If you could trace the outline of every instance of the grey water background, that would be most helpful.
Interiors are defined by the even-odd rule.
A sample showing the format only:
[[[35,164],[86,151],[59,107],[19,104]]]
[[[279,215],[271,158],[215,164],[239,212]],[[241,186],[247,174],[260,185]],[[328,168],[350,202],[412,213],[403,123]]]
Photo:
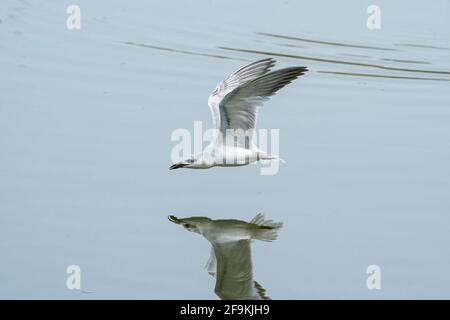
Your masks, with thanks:
[[[49,1],[1,0],[0,9],[0,298],[51,298],[82,299],[115,298],[171,299],[214,299],[214,280],[202,269],[209,255],[209,244],[201,237],[181,230],[167,220],[168,215],[250,220],[259,212],[285,225],[277,242],[253,244],[255,278],[273,299],[326,298],[450,298],[450,179],[450,1],[375,1],[381,8],[382,30],[368,30],[366,9],[373,1],[188,1]],[[172,142],[169,137],[175,128],[193,129],[194,119],[212,125],[206,99],[217,83],[246,62],[268,57],[276,58],[279,67],[306,65],[311,71],[278,93],[260,112],[259,128],[280,128],[280,156],[287,161],[274,176],[260,176],[258,166],[169,171]],[[82,268],[82,291],[66,289],[66,266],[74,264]],[[382,271],[382,290],[369,291],[366,287],[366,266],[379,265]],[[81,30],[66,29],[66,6],[77,3],[81,8]]]

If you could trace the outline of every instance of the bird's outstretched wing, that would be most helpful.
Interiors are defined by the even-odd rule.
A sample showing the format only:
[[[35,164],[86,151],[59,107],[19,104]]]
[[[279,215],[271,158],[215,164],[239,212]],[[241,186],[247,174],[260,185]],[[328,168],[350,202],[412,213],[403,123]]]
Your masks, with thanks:
[[[214,248],[212,245],[210,256],[206,265],[205,268],[210,275],[214,277],[216,277],[217,269],[217,260],[215,256]]]
[[[253,280],[253,273],[250,244],[250,240],[241,240],[237,241],[218,244],[213,244],[217,264],[215,293],[222,299],[229,300],[265,300],[269,299],[265,293],[265,289],[257,282]]]
[[[268,58],[251,63],[235,71],[226,79],[219,83],[211,94],[208,103],[212,113],[214,128],[220,131],[221,127],[221,117],[219,107],[221,100],[228,94],[238,87],[267,73],[274,66],[275,62],[272,58]]]
[[[272,71],[269,70],[274,65],[274,60],[270,59],[266,59],[251,64],[233,73],[229,78],[218,85],[209,98],[209,105],[212,112],[215,129],[219,130],[224,138],[228,129],[239,130],[246,132],[256,127],[257,107],[260,106],[279,90],[307,71],[307,67],[293,67]]]

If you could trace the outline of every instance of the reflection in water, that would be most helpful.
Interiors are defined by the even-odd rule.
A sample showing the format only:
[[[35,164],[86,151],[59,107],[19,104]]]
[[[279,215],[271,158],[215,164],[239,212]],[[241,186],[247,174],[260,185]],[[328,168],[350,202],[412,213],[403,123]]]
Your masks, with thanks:
[[[345,47],[357,48],[368,49],[376,50],[391,51],[397,51],[397,49],[380,47],[361,45],[350,44],[337,42],[333,42],[316,40],[308,39],[297,37],[282,35],[269,33],[257,32],[257,34],[265,36],[283,39],[287,39],[292,40],[304,42],[311,43],[327,45]]]
[[[395,59],[393,59],[387,58],[383,58],[380,60],[387,61],[402,63],[417,64],[430,64],[429,62],[414,60]]]
[[[432,63],[415,59],[387,57],[378,57],[375,52],[388,51],[393,51],[400,52],[399,49],[335,42],[308,39],[297,37],[266,33],[256,33],[271,39],[284,39],[297,41],[295,44],[277,43],[272,44],[301,50],[307,48],[303,44],[307,42],[311,49],[316,44],[359,49],[364,49],[364,55],[358,52],[350,53],[337,53],[336,56],[345,56],[367,60],[365,61],[331,59],[317,55],[308,55],[308,56],[284,52],[280,52],[277,50],[257,50],[253,48],[242,48],[219,46],[215,48],[229,53],[232,52],[261,55],[273,57],[281,57],[295,59],[314,61],[319,63],[334,64],[344,67],[360,67],[364,69],[359,72],[354,72],[353,70],[343,71],[342,70],[336,71],[330,70],[319,72],[337,75],[365,77],[385,78],[407,80],[425,80],[450,81],[448,78],[440,78],[416,76],[408,76],[412,73],[428,74],[437,76],[450,75],[450,71],[430,69],[405,68],[403,64],[411,64],[426,65]],[[222,59],[226,59],[246,61],[250,61],[251,59],[233,57],[226,54],[215,54],[164,47],[147,44],[131,42],[124,42],[124,44],[136,46],[150,49],[170,52],[182,54],[208,57]],[[432,49],[447,50],[448,48],[423,45],[407,44],[394,44],[394,46],[400,46]],[[373,69],[382,70],[389,73],[383,74],[373,74],[366,72],[366,68]],[[398,65],[396,66],[386,65],[369,61],[368,59],[390,62]],[[402,75],[397,73],[405,71],[409,75]],[[368,50],[372,50],[371,55],[365,54]],[[390,72],[396,72],[391,75]]]
[[[216,278],[215,293],[222,299],[241,299],[264,300],[270,299],[265,295],[265,289],[257,282],[253,280],[252,264],[250,243],[252,239],[267,241],[271,241],[276,239],[278,230],[282,227],[282,223],[276,223],[271,220],[265,220],[264,215],[259,214],[249,222],[238,220],[213,220],[207,217],[178,218],[174,216],[169,216],[169,220],[182,226],[189,231],[198,233],[205,237],[212,245],[211,254],[206,266],[207,272],[211,275]]]
[[[276,43],[276,45],[285,47],[294,48],[299,48],[304,49],[309,47],[306,46],[298,45],[294,44],[280,43]]]
[[[439,50],[450,50],[450,48],[444,47],[432,46],[428,45],[414,44],[408,44],[404,43],[406,44],[394,44],[397,46],[411,47],[418,48],[434,49]]]
[[[442,81],[450,81],[450,79],[439,78],[421,77],[417,77],[395,76],[378,74],[358,73],[349,72],[327,71],[320,71],[319,69],[318,73],[331,74],[337,75],[354,76],[366,77],[385,78],[393,79],[414,80],[421,80]]]
[[[366,58],[368,59],[372,58],[371,56],[358,54],[342,53],[338,53],[337,55],[345,56],[350,57],[362,58]]]
[[[381,65],[374,64],[370,63],[362,63],[347,61],[306,56],[297,55],[274,52],[264,51],[249,49],[236,48],[226,47],[218,47],[224,50],[265,55],[291,58],[321,62],[339,64],[358,66],[386,70],[394,71],[413,72],[421,73],[440,74],[446,75],[450,74],[450,71],[427,70],[421,69],[414,69],[406,68],[392,67]]]
[[[146,44],[131,42],[124,42],[124,44],[129,45],[135,46],[152,49],[156,50],[165,51],[190,55],[209,57],[221,59],[226,59],[242,61],[249,61],[247,60],[234,58],[226,56],[213,54],[204,53],[177,49],[163,47]]]

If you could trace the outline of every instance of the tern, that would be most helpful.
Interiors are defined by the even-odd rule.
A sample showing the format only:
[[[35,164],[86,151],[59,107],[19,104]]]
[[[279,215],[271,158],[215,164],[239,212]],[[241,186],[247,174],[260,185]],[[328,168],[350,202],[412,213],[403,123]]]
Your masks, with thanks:
[[[251,63],[237,70],[226,79],[219,83],[209,97],[208,104],[212,114],[214,129],[214,134],[209,144],[202,153],[194,154],[184,160],[172,165],[169,169],[187,168],[194,169],[206,169],[216,166],[242,166],[261,160],[281,160],[277,156],[269,155],[255,146],[252,141],[257,119],[258,108],[280,89],[308,71],[307,67],[292,67],[271,71],[275,61],[271,57]]]
[[[253,239],[265,241],[272,241],[276,239],[278,235],[278,230],[282,227],[282,223],[278,223],[265,219],[264,215],[259,214],[249,222],[238,220],[213,220],[207,217],[201,217],[179,218],[175,216],[169,216],[169,220],[182,226],[189,231],[200,234],[208,240],[212,245],[210,257],[206,266],[207,272],[216,279],[215,292],[219,298],[227,300],[235,299],[258,300],[267,300],[266,291],[260,284],[253,279],[253,271],[251,255],[251,248],[250,244]]]

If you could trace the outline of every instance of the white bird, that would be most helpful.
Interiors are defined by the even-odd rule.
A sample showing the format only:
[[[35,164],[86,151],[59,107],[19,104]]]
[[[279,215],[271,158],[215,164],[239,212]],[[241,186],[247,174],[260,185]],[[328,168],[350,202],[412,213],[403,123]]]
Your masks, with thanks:
[[[243,67],[234,72],[226,79],[218,84],[214,91],[210,95],[208,103],[212,114],[214,129],[212,140],[202,153],[192,155],[188,158],[173,165],[169,169],[185,168],[198,169],[206,169],[216,166],[237,166],[246,165],[261,160],[279,159],[278,157],[269,155],[252,144],[252,138],[255,129],[258,109],[266,101],[279,90],[307,71],[307,67],[293,67],[270,71],[276,61],[270,58],[254,62]]]
[[[206,266],[208,273],[216,278],[215,292],[221,299],[230,300],[230,299],[263,300],[269,299],[265,293],[266,290],[257,282],[253,280],[253,272],[250,243],[252,239],[267,241],[271,241],[276,239],[278,230],[282,227],[282,223],[276,223],[270,220],[265,220],[264,215],[259,214],[249,222],[238,220],[215,220],[205,217],[178,218],[174,216],[169,216],[169,220],[177,224],[181,225],[189,231],[198,233],[204,236],[212,245],[210,257]]]

